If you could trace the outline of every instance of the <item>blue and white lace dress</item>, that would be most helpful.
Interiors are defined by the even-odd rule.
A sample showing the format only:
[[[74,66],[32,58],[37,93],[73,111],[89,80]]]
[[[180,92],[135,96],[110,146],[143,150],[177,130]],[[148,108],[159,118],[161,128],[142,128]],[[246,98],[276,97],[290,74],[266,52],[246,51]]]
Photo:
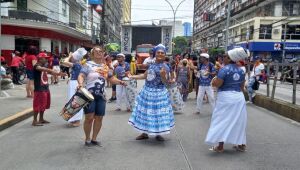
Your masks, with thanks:
[[[161,79],[160,74],[160,70],[163,66],[168,73],[170,71],[166,64],[160,63],[162,64],[153,64],[148,68],[146,82],[136,99],[132,114],[130,118],[128,123],[140,132],[145,133],[149,135],[161,135],[170,133],[171,128],[173,128],[175,124],[173,111],[168,91]]]

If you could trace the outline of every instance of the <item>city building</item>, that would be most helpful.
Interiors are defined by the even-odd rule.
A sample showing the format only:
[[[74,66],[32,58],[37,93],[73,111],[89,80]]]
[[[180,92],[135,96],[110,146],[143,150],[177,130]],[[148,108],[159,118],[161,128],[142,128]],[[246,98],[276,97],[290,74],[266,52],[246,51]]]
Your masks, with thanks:
[[[22,52],[26,51],[29,45],[35,45],[41,50],[58,54],[76,50],[77,48],[82,46],[89,48],[93,47],[92,38],[94,34],[92,30],[100,30],[100,16],[94,9],[90,10],[86,0],[78,0],[74,1],[70,0],[59,0],[55,3],[45,0],[16,0],[13,2],[9,2],[1,3],[1,51],[3,56],[10,62],[11,58],[11,51],[16,50]],[[91,11],[93,11],[93,29],[92,29],[91,15]]]
[[[183,26],[182,25],[182,21],[175,21],[175,36],[173,37],[182,36],[183,36],[184,32]],[[159,23],[160,26],[172,26],[173,28],[174,23],[173,21],[165,20],[160,20]]]
[[[105,0],[104,2],[105,6],[104,11],[104,19],[105,23],[104,26],[104,30],[105,40],[106,38],[107,42],[111,42],[120,43],[121,41],[121,21],[123,13],[122,10],[122,6],[123,2],[119,0],[112,1],[110,0]]]
[[[131,22],[131,5],[132,1],[130,0],[123,0],[122,3],[123,3],[122,6],[122,13],[123,11],[121,23],[124,24],[129,24],[130,26]]]
[[[286,52],[286,58],[300,57],[300,6],[300,2],[296,0],[232,0],[231,11],[231,15],[229,29],[229,49],[235,46],[241,46],[249,49],[252,55],[258,55],[280,61],[282,60],[282,48],[283,44],[287,44],[284,48]],[[194,8],[193,41],[193,48],[198,51],[202,48],[215,48],[220,47],[224,48],[225,36],[225,24],[227,13],[226,11],[228,0],[195,0]]]
[[[190,37],[192,34],[192,28],[191,23],[187,22],[184,22],[183,24],[184,34],[182,34],[186,37]]]

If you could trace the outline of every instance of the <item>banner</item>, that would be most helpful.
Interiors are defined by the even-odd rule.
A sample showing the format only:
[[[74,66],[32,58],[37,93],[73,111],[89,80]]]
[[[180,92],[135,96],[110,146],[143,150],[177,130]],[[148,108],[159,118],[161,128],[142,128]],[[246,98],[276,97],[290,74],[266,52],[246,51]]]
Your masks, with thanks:
[[[132,44],[132,27],[128,27],[124,26],[123,28],[122,26],[121,42],[121,52],[124,54],[131,54]]]
[[[170,26],[165,26],[167,27],[162,27],[162,43],[166,48],[167,54],[171,54],[172,52],[172,27]]]
[[[103,4],[103,0],[88,0],[88,4],[93,5],[102,5]]]

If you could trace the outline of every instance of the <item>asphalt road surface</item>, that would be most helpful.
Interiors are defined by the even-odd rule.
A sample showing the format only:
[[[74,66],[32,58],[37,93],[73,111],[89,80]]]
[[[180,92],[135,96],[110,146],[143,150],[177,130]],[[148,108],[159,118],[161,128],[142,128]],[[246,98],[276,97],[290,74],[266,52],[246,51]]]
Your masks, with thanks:
[[[228,170],[259,169],[263,170],[268,169],[272,170],[277,169],[299,169],[300,165],[300,124],[284,118],[266,110],[252,105],[248,105],[247,152],[243,153],[237,152],[233,150],[231,145],[225,145],[226,152],[220,154],[212,152],[208,150],[209,146],[204,143],[205,137],[210,124],[211,112],[210,105],[205,104],[205,108],[200,115],[194,114],[196,105],[195,94],[191,94],[183,112],[176,114],[176,127],[172,130],[171,134],[166,136],[166,141],[162,142],[158,142],[152,138],[145,141],[136,141],[135,137],[139,134],[131,127],[127,123],[130,114],[124,111],[120,112],[115,111],[115,103],[107,103],[107,112],[99,139],[102,143],[103,147],[95,147],[89,148],[84,146],[84,135],[82,127],[74,128],[68,127],[66,123],[58,114],[62,107],[65,103],[67,94],[66,85],[62,84],[58,86],[52,86],[52,104],[51,109],[46,111],[45,116],[51,123],[42,127],[31,127],[32,118],[28,119],[10,128],[0,132],[0,169],[6,170],[23,169],[29,170],[70,169],[137,170],[188,170],[192,169],[197,170],[210,170],[215,169]],[[140,81],[138,86],[142,86],[144,82]],[[111,89],[106,89],[110,93]]]

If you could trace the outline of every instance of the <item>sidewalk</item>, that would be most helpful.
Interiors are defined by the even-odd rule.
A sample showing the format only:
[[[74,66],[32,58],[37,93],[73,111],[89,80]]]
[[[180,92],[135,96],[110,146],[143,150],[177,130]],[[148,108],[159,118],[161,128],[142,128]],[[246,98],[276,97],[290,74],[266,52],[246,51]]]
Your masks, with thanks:
[[[32,108],[32,98],[26,98],[26,93],[25,84],[23,85],[15,86],[15,88],[14,89],[10,89],[5,91],[9,96],[8,97],[0,98],[0,120],[6,118],[24,110]]]
[[[13,89],[6,90],[5,93],[8,94],[8,97],[0,98],[0,131],[13,125],[31,116],[32,116],[33,112],[32,105],[33,99],[31,98],[26,98],[26,93],[25,84],[23,85],[15,86],[15,88]],[[61,80],[59,85],[50,85],[50,89],[53,93],[57,93],[64,96],[64,98],[67,94],[67,92],[63,94],[58,92],[59,91],[57,90],[61,88],[66,89],[66,81],[62,80]],[[56,99],[54,94],[54,98],[52,94],[52,101]],[[62,101],[61,104],[62,105],[67,101]]]

